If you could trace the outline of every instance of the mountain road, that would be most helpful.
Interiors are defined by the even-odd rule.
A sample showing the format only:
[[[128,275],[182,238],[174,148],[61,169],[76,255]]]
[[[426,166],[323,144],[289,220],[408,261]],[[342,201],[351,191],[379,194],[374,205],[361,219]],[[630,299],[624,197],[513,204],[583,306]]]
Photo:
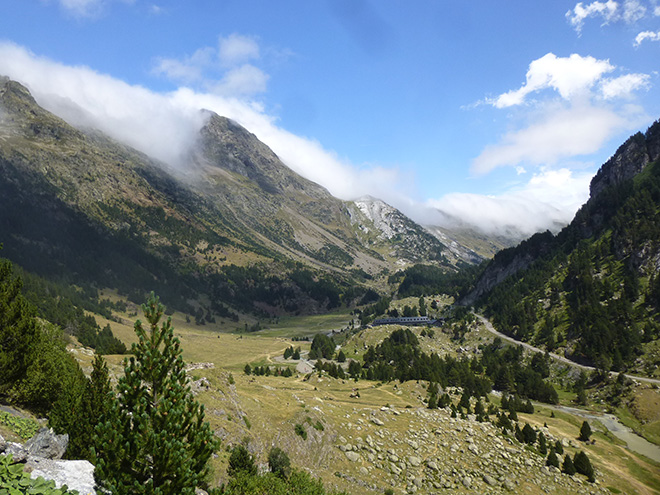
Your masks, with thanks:
[[[488,319],[481,315],[476,314],[477,319],[481,322],[488,331],[501,338],[515,345],[520,345],[533,352],[545,353],[545,351],[530,344],[519,341],[496,330]],[[590,366],[581,364],[554,353],[549,353],[549,356],[556,360],[574,367],[587,371],[596,371],[597,368]],[[660,379],[651,378],[625,374],[625,376],[638,381],[660,385]],[[619,372],[610,371],[609,375],[615,377],[619,375]]]

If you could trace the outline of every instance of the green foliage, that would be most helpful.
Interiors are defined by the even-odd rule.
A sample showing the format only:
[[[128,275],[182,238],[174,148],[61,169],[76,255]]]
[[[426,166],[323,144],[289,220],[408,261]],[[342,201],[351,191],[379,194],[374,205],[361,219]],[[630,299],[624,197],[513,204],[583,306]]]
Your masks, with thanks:
[[[525,423],[525,425],[522,430],[522,433],[524,442],[531,445],[535,443],[537,438],[537,434],[535,430],[527,423]]]
[[[304,440],[306,440],[308,435],[307,432],[302,424],[296,424],[294,428],[295,433],[299,436]]]
[[[538,449],[540,454],[544,456],[547,454],[547,443],[546,438],[543,432],[539,432],[537,440],[538,442]]]
[[[389,283],[392,284],[401,280],[397,291],[400,297],[419,296],[426,294],[436,294],[441,293],[448,294],[455,297],[459,297],[465,294],[477,272],[478,267],[462,267],[462,269],[457,271],[452,271],[445,267],[440,267],[433,265],[417,264],[409,268],[390,277]]]
[[[319,358],[330,359],[334,356],[335,350],[335,344],[333,339],[324,334],[317,334],[314,338],[312,342],[310,353],[310,359],[317,359]]]
[[[257,475],[257,469],[253,457],[243,445],[239,445],[232,448],[227,471],[229,476],[235,477],[241,474],[245,474],[251,476]]]
[[[94,312],[101,315],[108,319],[112,318],[112,309],[125,309],[125,303],[112,303],[108,300],[101,300],[96,288],[86,284],[81,287],[72,287],[65,284],[47,280],[30,273],[22,272],[22,276],[25,282],[23,291],[27,300],[34,305],[40,317],[63,328],[70,334],[75,336],[83,345],[93,348],[99,354],[123,354],[127,351],[125,345],[114,336],[109,325],[101,329],[93,316],[89,315],[84,311]]]
[[[560,465],[559,460],[555,452],[555,448],[551,449],[547,459],[546,460],[546,465],[549,466],[553,466],[559,469]]]
[[[58,399],[67,388],[81,382],[83,376],[75,360],[66,350],[61,330],[53,325],[39,322],[36,318],[36,311],[21,294],[22,280],[13,276],[11,263],[0,258],[0,396],[4,396],[5,400],[13,401],[24,405],[39,413],[47,414]]]
[[[582,474],[586,476],[590,482],[594,482],[595,480],[594,470],[588,457],[583,451],[579,451],[581,452],[576,453],[573,460],[574,467],[576,472]]]
[[[385,314],[389,308],[391,302],[391,298],[387,297],[383,297],[374,304],[366,307],[361,311],[360,316],[360,321],[362,326],[364,326],[371,322],[375,317]]]
[[[268,464],[271,472],[280,478],[285,479],[289,476],[291,469],[289,456],[280,448],[273,446],[269,452],[268,457]]]
[[[7,395],[13,386],[26,375],[29,364],[30,353],[36,346],[39,340],[39,330],[33,309],[24,298],[21,293],[22,281],[12,276],[12,265],[8,260],[0,259],[0,394]]]
[[[255,304],[259,302],[291,312],[299,311],[304,307],[315,306],[321,309],[331,309],[341,306],[344,293],[349,291],[350,285],[340,278],[312,271],[299,264],[292,263],[286,264],[261,263],[248,266],[227,265],[220,268],[219,272],[210,277],[212,296],[214,310],[218,311],[220,306],[227,304],[247,312],[255,312]]]
[[[578,439],[582,441],[587,441],[589,440],[592,433],[591,427],[587,421],[583,421],[583,422],[580,429],[580,434]]]
[[[90,380],[86,378],[84,387],[74,387],[67,389],[61,398],[56,402],[49,418],[49,424],[59,433],[66,433],[70,436],[65,457],[71,459],[82,459],[93,460],[92,449],[95,439],[95,428],[97,424],[105,422],[108,416],[114,395],[110,381],[108,368],[103,357],[96,353]]]
[[[170,319],[158,326],[165,310],[153,293],[142,309],[150,327],[146,331],[139,319],[134,325],[138,340],[132,347],[133,356],[125,362],[125,374],[119,381],[117,388],[117,399],[113,401],[105,422],[99,424],[96,429],[97,437],[94,453],[96,467],[95,476],[99,485],[116,495],[131,494],[167,495],[194,494],[195,488],[203,485],[208,474],[208,462],[217,445],[209,425],[204,419],[204,408],[194,400],[186,373],[179,340],[175,337]]]
[[[34,420],[29,418],[22,418],[0,410],[0,424],[10,429],[11,431],[25,440],[29,439],[36,434],[40,427],[38,423]]]
[[[313,479],[308,473],[293,469],[287,478],[283,478],[273,473],[269,473],[259,476],[255,476],[244,473],[240,473],[236,476],[231,478],[227,484],[218,492],[223,495],[327,495],[348,495],[344,492],[327,491],[320,480]]]
[[[562,465],[562,472],[571,476],[575,474],[576,470],[573,462],[570,456],[570,454],[566,454],[564,461]]]
[[[57,489],[53,480],[46,480],[42,477],[31,479],[30,474],[23,471],[24,464],[20,463],[13,463],[11,455],[5,456],[0,454],[0,494],[13,495],[21,495],[25,494],[36,495],[78,495],[78,491],[71,490],[65,485]]]
[[[492,389],[492,383],[487,377],[474,373],[471,365],[471,361],[466,359],[459,361],[448,355],[442,358],[435,354],[426,354],[421,351],[419,341],[415,334],[408,329],[400,329],[395,331],[376,347],[370,346],[364,356],[364,364],[365,370],[362,375],[368,379],[390,381],[396,379],[402,382],[409,380],[423,380],[435,382],[444,387],[451,386],[459,386],[464,388],[470,395],[483,396]]]
[[[482,300],[486,310],[499,330],[520,340],[534,342],[551,350],[560,345],[569,344],[574,351],[572,359],[588,363],[605,370],[623,370],[637,359],[643,343],[657,338],[660,333],[657,325],[648,322],[657,321],[660,314],[660,279],[656,271],[644,268],[660,245],[660,163],[650,163],[643,172],[633,179],[610,185],[581,208],[572,223],[555,236],[548,232],[534,236],[517,247],[499,252],[489,265],[502,268],[515,259],[535,259],[532,264],[507,279]],[[657,122],[644,134],[630,139],[642,150],[647,146],[657,146]],[[606,163],[593,181],[605,180],[603,176],[614,165]],[[614,163],[622,157],[618,156],[612,159]]]

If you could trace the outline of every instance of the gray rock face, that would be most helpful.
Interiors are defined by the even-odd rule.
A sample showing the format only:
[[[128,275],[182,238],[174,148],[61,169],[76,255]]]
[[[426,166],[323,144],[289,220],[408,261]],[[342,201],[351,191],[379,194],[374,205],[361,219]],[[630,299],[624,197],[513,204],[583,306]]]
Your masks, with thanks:
[[[30,475],[34,480],[40,476],[46,479],[53,480],[58,488],[65,484],[70,489],[76,490],[82,495],[95,495],[94,467],[90,462],[81,460],[53,460],[30,456],[27,461],[26,466],[32,469]]]
[[[51,429],[41,428],[38,433],[25,443],[25,448],[30,456],[40,457],[48,459],[61,459],[65,452],[68,444],[68,434],[58,435]]]

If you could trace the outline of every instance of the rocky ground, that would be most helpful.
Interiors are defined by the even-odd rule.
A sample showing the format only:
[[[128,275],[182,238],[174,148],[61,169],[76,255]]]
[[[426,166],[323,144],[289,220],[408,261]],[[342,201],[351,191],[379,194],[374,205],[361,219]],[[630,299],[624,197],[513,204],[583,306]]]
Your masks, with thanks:
[[[337,438],[336,447],[352,464],[339,475],[376,490],[384,484],[395,488],[395,492],[418,493],[574,493],[585,494],[610,493],[597,484],[588,483],[583,475],[567,476],[555,468],[545,466],[545,458],[508,437],[504,437],[492,423],[478,422],[472,417],[467,419],[451,418],[448,410],[402,409],[383,407],[378,410],[366,411],[355,410],[341,427],[346,433]],[[557,441],[546,428],[541,428],[547,439]],[[570,452],[571,440],[560,439]]]

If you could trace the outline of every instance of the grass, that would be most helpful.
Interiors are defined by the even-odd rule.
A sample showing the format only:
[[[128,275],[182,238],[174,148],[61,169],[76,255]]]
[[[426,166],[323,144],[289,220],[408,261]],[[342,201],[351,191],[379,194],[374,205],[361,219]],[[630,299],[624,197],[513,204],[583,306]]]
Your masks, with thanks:
[[[261,332],[264,336],[289,338],[296,337],[308,337],[313,338],[316,334],[337,331],[347,327],[353,317],[346,309],[321,315],[299,316],[280,317],[278,324],[269,324],[266,329]]]
[[[367,421],[371,413],[386,405],[402,411],[408,406],[423,407],[422,400],[426,395],[425,383],[412,381],[401,384],[397,382],[381,384],[367,381],[338,380],[327,377],[295,375],[290,378],[245,375],[242,370],[247,362],[253,365],[278,365],[284,350],[291,345],[309,350],[309,342],[291,342],[290,337],[312,336],[318,333],[346,327],[350,317],[345,311],[326,315],[282,318],[277,325],[254,334],[234,334],[223,331],[221,325],[196,326],[185,321],[185,316],[174,314],[173,319],[175,332],[181,341],[185,360],[189,362],[213,362],[216,368],[196,370],[195,375],[206,377],[211,384],[211,390],[200,392],[197,399],[205,405],[207,420],[222,439],[223,450],[212,462],[215,483],[222,482],[228,461],[227,447],[245,442],[264,457],[273,444],[282,447],[291,458],[323,479],[327,486],[336,486],[358,495],[374,493],[333,475],[335,471],[349,472],[357,468],[336,454],[337,437],[343,436],[349,441],[354,438],[360,420]],[[551,409],[540,406],[533,415],[519,413],[520,420],[541,428],[546,422],[552,435],[572,440],[573,446],[565,448],[572,456],[579,450],[585,450],[597,470],[599,482],[613,493],[652,493],[660,491],[660,465],[626,451],[618,439],[606,434],[594,433],[595,446],[576,441],[583,419],[561,411],[554,411],[555,417],[551,418]],[[391,332],[392,328],[374,327],[351,337],[344,348],[348,357],[361,356],[365,345],[376,344]],[[457,345],[440,329],[435,329],[435,338],[423,338],[424,345],[439,352]],[[134,340],[133,323],[124,315],[124,323],[110,322],[114,333],[128,345]],[[388,430],[404,436],[410,427],[405,415],[387,422]],[[559,392],[562,403],[570,403],[575,394],[568,392]],[[119,366],[122,356],[108,356],[110,366]],[[639,426],[639,422],[628,412],[618,416]],[[301,425],[309,438],[304,439],[295,432],[296,425]],[[353,388],[359,389],[360,398],[350,398]],[[383,490],[388,487],[383,481],[371,478]],[[414,328],[418,336],[422,328]],[[652,432],[655,424],[649,422]],[[235,383],[230,383],[230,373]]]

